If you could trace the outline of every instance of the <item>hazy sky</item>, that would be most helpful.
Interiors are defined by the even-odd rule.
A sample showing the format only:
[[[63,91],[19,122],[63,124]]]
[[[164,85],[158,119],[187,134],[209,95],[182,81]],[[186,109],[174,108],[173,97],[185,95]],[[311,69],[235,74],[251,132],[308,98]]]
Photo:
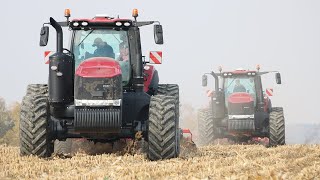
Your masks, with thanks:
[[[276,90],[273,99],[273,106],[284,106],[287,123],[319,123],[319,98],[320,87],[318,83],[320,60],[320,0],[270,0],[266,1],[248,0],[205,0],[198,1],[166,0],[157,1],[147,0],[95,0],[31,1],[3,1],[0,13],[1,18],[1,37],[0,84],[0,95],[10,102],[20,100],[25,92],[28,83],[43,83],[47,82],[48,68],[44,63],[43,50],[55,50],[55,32],[51,29],[48,47],[43,48],[39,47],[39,34],[42,24],[48,21],[50,16],[58,20],[64,20],[64,8],[70,8],[72,17],[92,17],[96,14],[106,14],[123,17],[130,17],[133,8],[139,8],[139,20],[159,20],[163,26],[165,44],[161,46],[154,44],[152,26],[142,28],[143,54],[148,55],[148,50],[163,50],[164,64],[157,66],[160,76],[160,81],[164,83],[179,83],[183,102],[191,103],[198,108],[205,100],[202,87],[200,86],[202,73],[217,69],[220,64],[226,69],[230,70],[240,67],[253,69],[259,63],[263,70],[277,70],[281,72],[283,82],[282,86],[276,86],[272,75],[266,81],[265,87],[272,87]],[[65,39],[67,48],[69,39]]]

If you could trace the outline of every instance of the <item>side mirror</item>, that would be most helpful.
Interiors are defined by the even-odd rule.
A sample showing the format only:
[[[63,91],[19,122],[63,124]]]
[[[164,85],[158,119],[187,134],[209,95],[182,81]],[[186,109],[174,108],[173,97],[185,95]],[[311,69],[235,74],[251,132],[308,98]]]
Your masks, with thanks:
[[[275,75],[276,81],[277,84],[281,84],[281,77],[280,73],[276,73]]]
[[[40,46],[46,46],[48,42],[49,34],[49,28],[48,26],[44,26],[41,28],[40,37]]]
[[[162,25],[154,25],[154,35],[155,43],[158,44],[163,44],[163,34]]]
[[[203,75],[202,78],[202,86],[205,87],[207,86],[207,75]]]

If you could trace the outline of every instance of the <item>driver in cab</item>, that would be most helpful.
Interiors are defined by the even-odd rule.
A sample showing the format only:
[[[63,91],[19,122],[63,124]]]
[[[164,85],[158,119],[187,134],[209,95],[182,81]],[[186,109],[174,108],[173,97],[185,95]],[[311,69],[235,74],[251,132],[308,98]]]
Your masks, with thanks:
[[[240,83],[240,79],[237,79],[235,83],[235,85],[233,91],[234,93],[239,92],[246,92],[246,88],[244,87],[245,86]]]
[[[96,38],[94,41],[93,45],[91,46],[96,47],[98,48],[93,52],[95,53],[91,54],[88,52],[86,52],[86,56],[87,58],[90,57],[109,57],[114,59],[115,58],[115,54],[112,47],[106,42],[105,42],[100,38]]]
[[[119,46],[120,46],[120,55],[118,59],[118,61],[128,61],[129,59],[129,51],[128,46],[125,42],[121,42]]]
[[[120,36],[120,38],[122,41],[119,45],[120,54],[118,58],[118,61],[128,61],[129,59],[129,51],[128,44],[126,36],[122,33]]]

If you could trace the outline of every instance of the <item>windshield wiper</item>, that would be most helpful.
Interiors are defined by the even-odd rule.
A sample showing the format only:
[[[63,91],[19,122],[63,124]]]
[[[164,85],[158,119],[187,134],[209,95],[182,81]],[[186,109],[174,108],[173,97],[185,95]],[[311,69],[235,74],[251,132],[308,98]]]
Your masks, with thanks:
[[[120,43],[121,43],[119,39],[113,34],[112,34],[115,39]]]
[[[226,89],[227,89],[231,86],[235,79],[235,77],[227,87]]]
[[[94,30],[93,28],[82,40],[78,45],[79,47],[83,42]]]

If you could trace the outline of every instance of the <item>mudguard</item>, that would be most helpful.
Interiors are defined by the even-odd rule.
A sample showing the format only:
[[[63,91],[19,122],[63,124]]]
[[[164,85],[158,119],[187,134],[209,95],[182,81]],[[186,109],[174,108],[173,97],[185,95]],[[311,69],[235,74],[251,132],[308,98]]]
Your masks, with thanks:
[[[154,66],[146,65],[144,68],[144,76],[145,74],[144,81],[144,92],[147,92],[148,94],[152,93],[157,90],[159,81],[158,73]]]

